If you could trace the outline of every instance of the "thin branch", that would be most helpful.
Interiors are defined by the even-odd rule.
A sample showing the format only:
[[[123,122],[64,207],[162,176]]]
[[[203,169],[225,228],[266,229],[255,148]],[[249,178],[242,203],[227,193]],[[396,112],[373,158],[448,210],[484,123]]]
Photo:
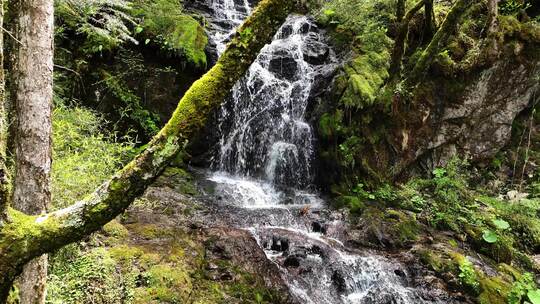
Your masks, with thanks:
[[[23,45],[23,43],[14,36],[10,31],[6,29],[2,26],[1,27],[2,31],[3,31],[10,36],[13,40],[17,42],[18,44]]]

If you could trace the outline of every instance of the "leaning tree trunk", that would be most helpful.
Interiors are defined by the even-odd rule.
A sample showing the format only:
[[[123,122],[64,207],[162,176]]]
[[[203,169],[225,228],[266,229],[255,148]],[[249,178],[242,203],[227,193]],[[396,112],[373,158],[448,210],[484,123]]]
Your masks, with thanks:
[[[0,228],[7,219],[7,205],[10,197],[9,184],[9,173],[6,165],[7,157],[6,159],[7,143],[7,110],[5,96],[5,85],[4,62],[4,48],[3,31],[0,29]],[[0,0],[0,28],[4,28],[4,0]]]
[[[16,166],[12,204],[14,208],[26,214],[33,215],[39,215],[45,212],[50,204],[51,196],[50,190],[52,124],[51,118],[53,91],[53,43],[54,27],[53,0],[20,0],[20,8],[17,16],[19,45],[17,46],[15,72],[16,82],[15,93],[15,112],[17,116],[15,130],[15,148]],[[31,261],[25,266],[19,282],[20,298],[22,303],[29,304],[40,304],[45,303],[47,270],[47,256],[43,255]]]
[[[285,0],[261,0],[252,14],[244,23],[214,67],[191,86],[179,103],[169,122],[149,143],[148,148],[85,199],[65,209],[40,216],[31,216],[9,209],[8,213],[10,221],[0,228],[0,303],[6,298],[13,281],[22,270],[22,266],[32,259],[41,255],[58,249],[68,244],[79,240],[97,230],[124,211],[137,196],[141,195],[170,162],[183,148],[193,136],[202,130],[210,113],[218,108],[237,80],[243,76],[264,45],[270,41],[277,30],[289,14],[305,9],[295,1]]]
[[[462,16],[473,2],[473,0],[458,0],[453,6],[438,30],[426,48],[421,54],[409,76],[405,82],[405,87],[408,87],[418,81],[428,70],[436,54],[440,49],[441,46],[455,30]]]
[[[414,7],[409,10],[401,21],[398,26],[393,49],[391,57],[391,62],[389,71],[392,78],[397,79],[400,77],[401,65],[405,51],[405,47],[409,30],[409,24],[412,19],[415,15],[422,7],[424,4],[424,0],[419,0]]]

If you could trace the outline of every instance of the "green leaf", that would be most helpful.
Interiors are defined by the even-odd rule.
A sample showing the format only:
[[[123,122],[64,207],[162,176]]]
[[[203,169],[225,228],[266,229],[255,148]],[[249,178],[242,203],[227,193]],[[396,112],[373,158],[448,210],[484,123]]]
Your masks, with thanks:
[[[150,43],[150,39],[146,39],[145,42],[146,45]]]
[[[494,231],[490,230],[484,230],[482,236],[484,240],[488,243],[493,243],[497,242],[498,238],[498,236]]]
[[[441,178],[445,176],[447,172],[445,168],[437,168],[433,170],[433,173],[436,178]]]
[[[535,289],[537,290],[530,290],[527,295],[532,304],[540,304],[540,289]]]
[[[509,228],[510,228],[510,224],[506,221],[501,219],[497,219],[493,220],[493,223],[498,229],[505,230]]]
[[[143,27],[139,26],[138,25],[135,29],[135,33],[138,34],[142,32],[143,31]]]

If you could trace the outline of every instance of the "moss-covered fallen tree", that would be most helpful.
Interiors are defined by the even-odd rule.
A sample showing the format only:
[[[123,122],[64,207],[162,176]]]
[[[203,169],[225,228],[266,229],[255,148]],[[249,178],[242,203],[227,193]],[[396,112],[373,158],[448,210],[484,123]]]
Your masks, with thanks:
[[[263,46],[270,41],[274,34],[290,13],[302,10],[301,5],[295,1],[283,0],[263,0],[243,25],[215,66],[191,87],[180,101],[177,108],[169,122],[148,144],[148,148],[85,199],[67,208],[40,216],[29,216],[11,209],[6,201],[0,202],[0,210],[6,210],[2,216],[7,216],[7,221],[0,224],[0,303],[4,303],[14,280],[20,273],[23,266],[32,259],[45,253],[54,251],[68,244],[79,240],[97,230],[124,211],[136,197],[142,194],[173,158],[179,153],[192,137],[203,128],[210,113],[221,105],[223,100],[238,79],[243,76]]]

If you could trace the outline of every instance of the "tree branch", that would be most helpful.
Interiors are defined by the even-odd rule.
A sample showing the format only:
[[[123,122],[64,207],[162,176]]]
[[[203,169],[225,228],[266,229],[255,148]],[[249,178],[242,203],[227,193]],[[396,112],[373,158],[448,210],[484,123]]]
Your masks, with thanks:
[[[419,0],[414,7],[409,10],[401,21],[398,28],[393,49],[390,69],[390,73],[394,79],[398,79],[401,69],[401,64],[405,50],[405,46],[409,30],[409,24],[412,19],[415,15],[424,5],[424,0]]]
[[[422,53],[416,63],[414,68],[406,82],[407,86],[424,74],[427,70],[440,46],[452,33],[455,27],[464,13],[473,2],[473,0],[458,0],[454,5],[442,24],[427,47]]]
[[[179,103],[171,119],[161,131],[149,142],[148,148],[85,199],[67,208],[38,217],[25,215],[14,210],[9,209],[10,222],[0,229],[0,303],[5,298],[14,279],[20,272],[23,265],[34,257],[56,250],[68,244],[79,240],[97,230],[125,210],[135,198],[142,194],[148,186],[196,133],[202,129],[210,112],[220,106],[224,98],[232,88],[236,81],[243,76],[264,45],[270,41],[277,30],[289,14],[299,9],[295,1],[281,0],[262,0],[250,17],[245,21],[224,53],[213,68],[191,86]]]

